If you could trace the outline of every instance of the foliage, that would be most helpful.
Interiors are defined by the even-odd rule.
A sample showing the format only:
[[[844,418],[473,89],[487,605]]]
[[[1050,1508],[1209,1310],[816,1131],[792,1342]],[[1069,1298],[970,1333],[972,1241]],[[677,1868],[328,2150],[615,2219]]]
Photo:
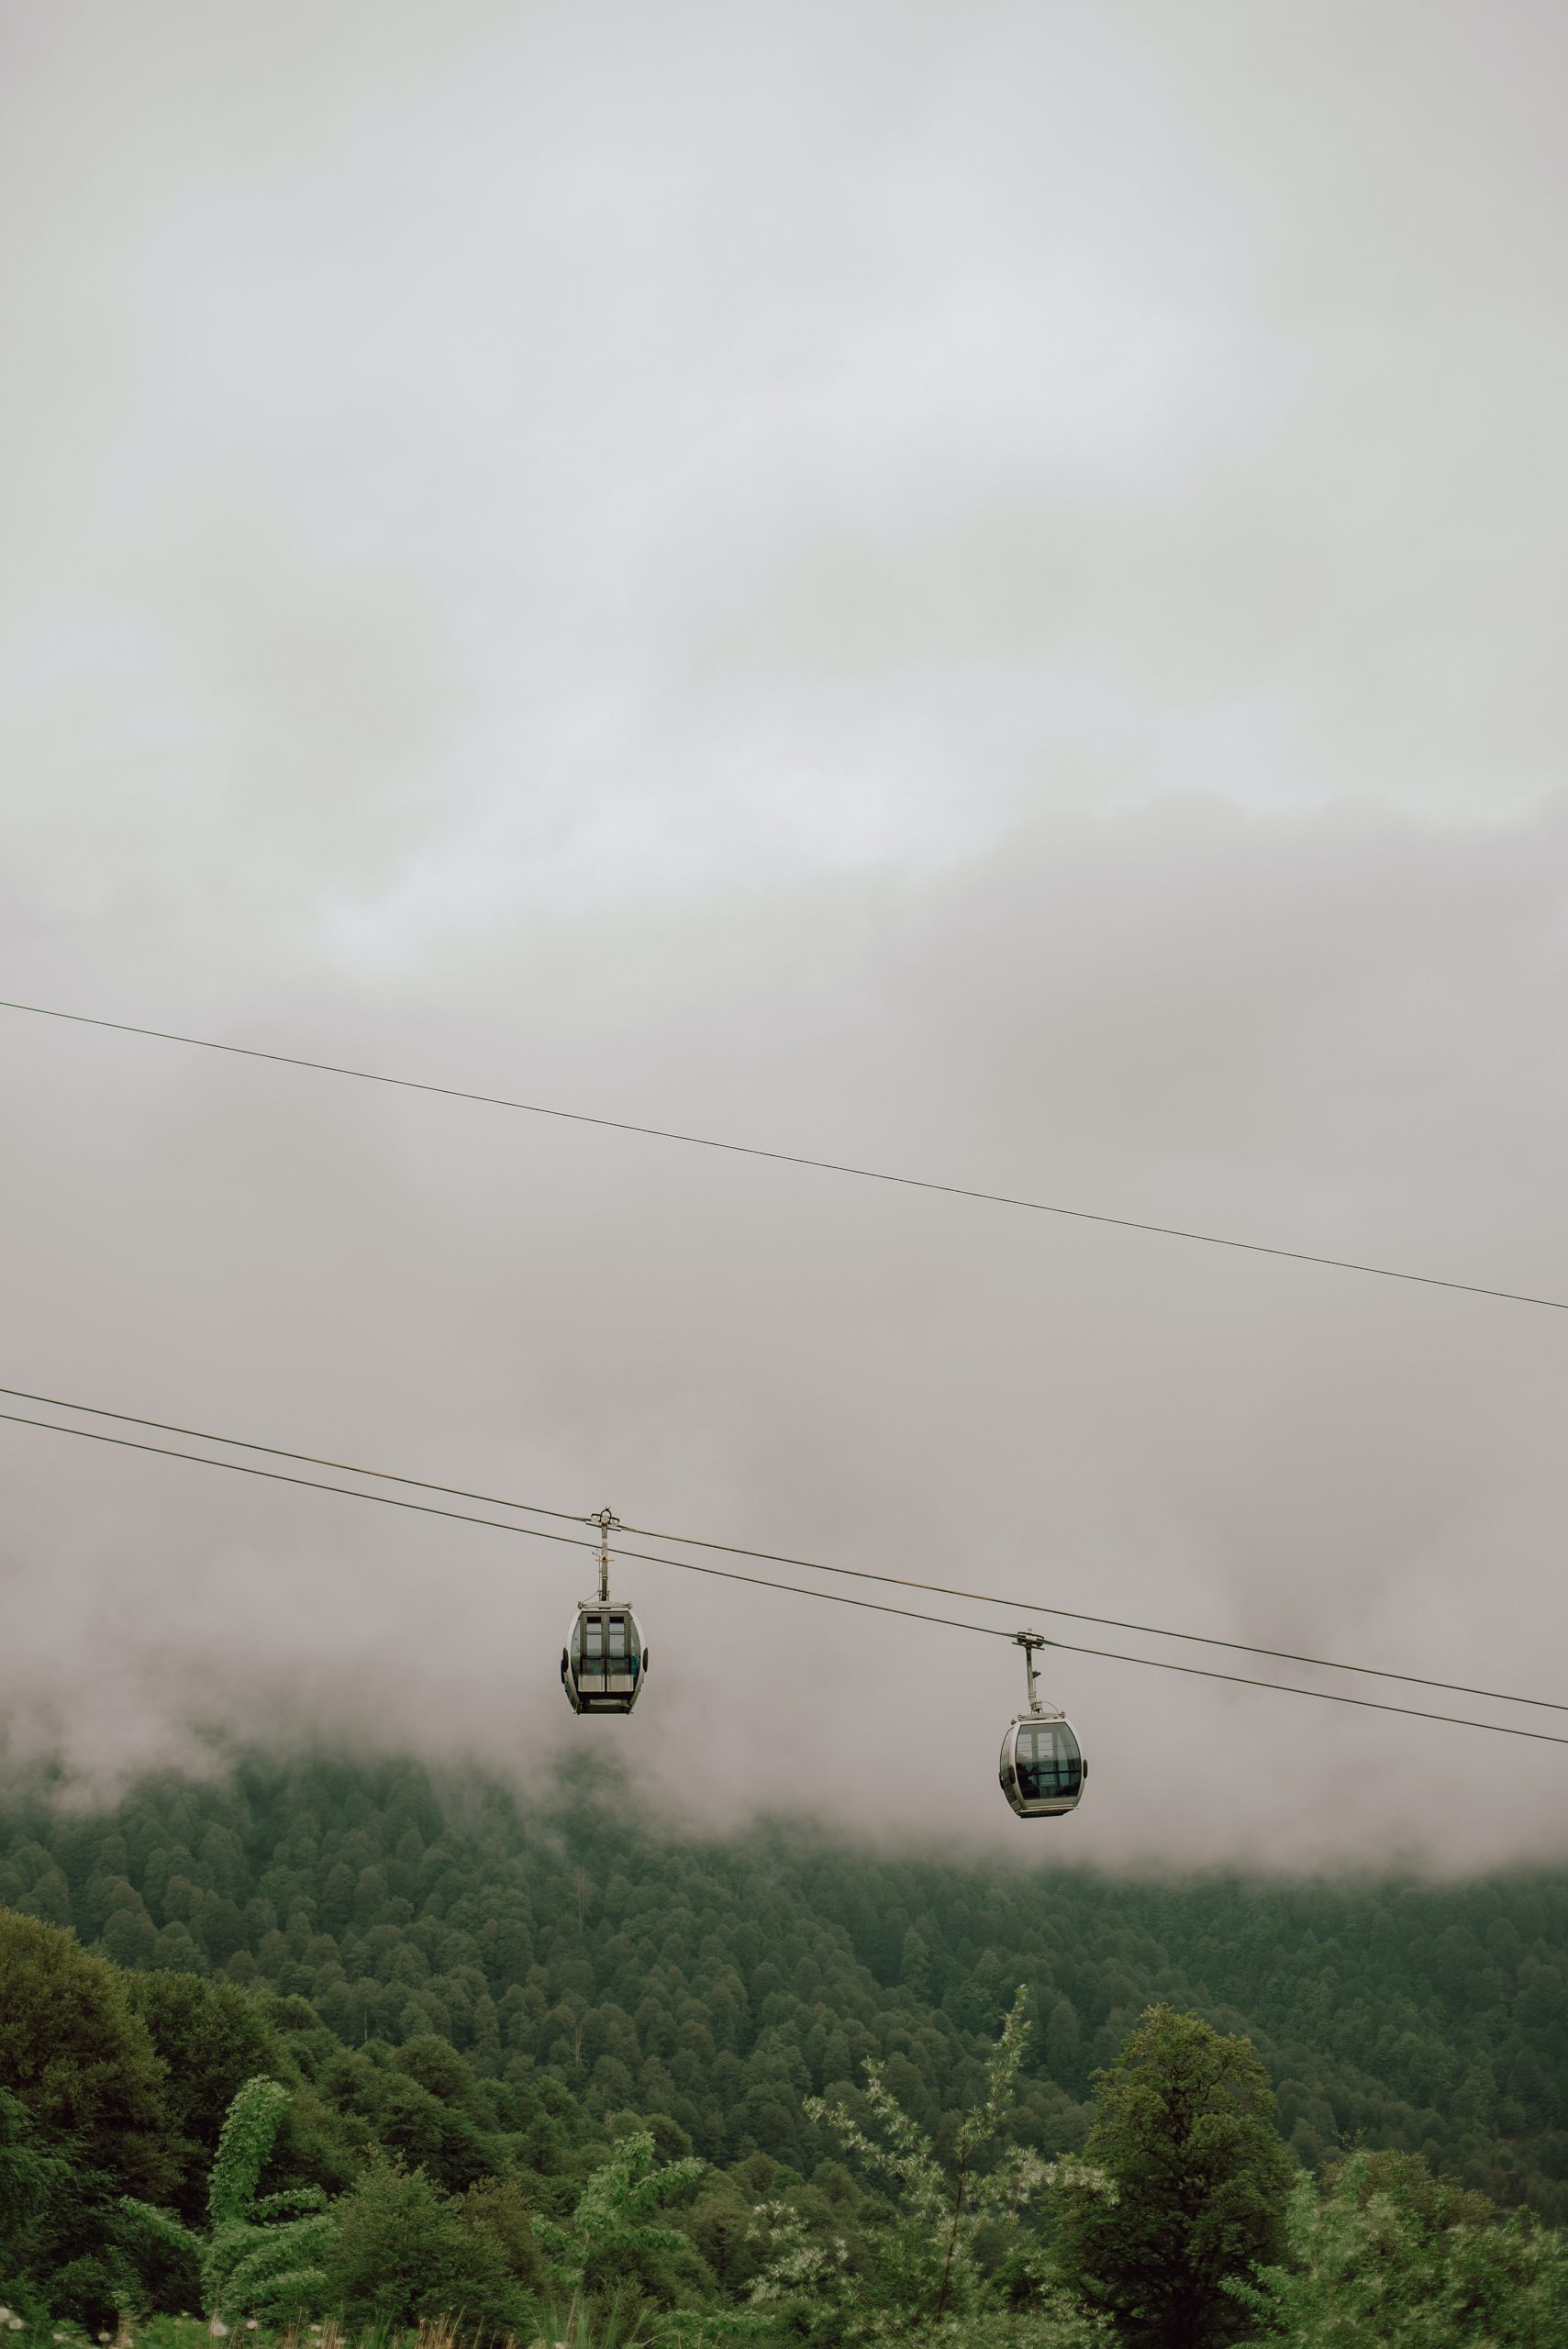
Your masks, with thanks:
[[[41,2151],[35,2143],[32,2121],[24,2104],[9,2091],[0,2087],[0,2243],[9,2252],[23,2243],[39,2221],[52,2188],[56,2187],[66,2166],[62,2157]]]
[[[237,2093],[247,2081],[263,2073],[275,2077],[293,2073],[278,2033],[270,2027],[255,2001],[229,1981],[208,1981],[189,1973],[131,1973],[123,1977],[129,2009],[142,2022],[165,2072],[161,2099],[172,2133],[179,2167],[170,2199],[190,2225],[198,2225],[205,2209],[206,2178],[217,2144],[218,2132]]]
[[[459,2222],[489,2244],[499,2256],[512,2280],[529,2295],[547,2288],[548,2275],[528,2189],[519,2178],[487,2178],[472,2188],[452,2205]]]
[[[758,2206],[755,2216],[762,2224],[754,2233],[763,2253],[750,2290],[753,2305],[787,2302],[802,2298],[843,2309],[853,2289],[847,2243],[842,2236],[825,2240],[813,2233],[804,2214],[790,2203],[782,2200]]]
[[[1063,2165],[1054,2182],[1058,2267],[1085,2305],[1107,2314],[1129,2349],[1207,2349],[1238,2338],[1249,2328],[1244,2304],[1225,2289],[1226,2281],[1277,2256],[1282,2245],[1281,2206],[1291,2181],[1291,2167],[1273,2130],[1274,2101],[1256,2053],[1244,2039],[1222,2036],[1197,2019],[1159,2006],[1149,2010],[1101,2085],[1101,2097],[1082,2166]]]
[[[135,2281],[128,2288],[123,2280],[112,2299],[117,2310],[128,2305],[172,2307],[200,2305],[203,2287],[200,2238],[174,2215],[130,2198],[122,2198],[117,2214],[106,2232],[107,2240],[120,2250]]]
[[[212,2228],[200,2262],[206,2303],[214,2319],[255,2315],[284,2321],[307,2315],[324,2304],[328,2285],[325,2263],[336,2240],[339,2221],[317,2188],[295,2188],[261,2199],[257,2188],[290,2099],[289,2090],[273,2079],[260,2076],[246,2082],[235,2095],[223,2123],[213,2165],[208,2197]]]
[[[49,2154],[38,2145],[30,2116],[17,2097],[0,2087],[0,2302],[9,2314],[21,2307],[33,2313],[33,2293],[27,2272],[40,2266],[39,2254],[46,2231],[48,2204],[63,2185],[68,2165],[61,2155]]]
[[[644,2349],[651,2338],[669,2344],[669,2349],[709,2349],[714,2338],[702,2318],[686,2314],[671,2321],[672,2329],[666,2332],[651,2319],[648,2305],[634,2288],[624,2289],[601,2299],[574,2295],[565,2301],[547,2297],[534,2310],[535,2336],[529,2349]]]
[[[1083,2310],[1064,2294],[1057,2294],[1024,2317],[1006,2315],[997,2310],[982,2311],[965,2320],[959,2329],[949,2323],[926,2327],[900,2336],[901,2349],[1111,2349],[1111,2337],[1103,2320]]]
[[[877,2066],[867,2063],[865,2099],[874,2136],[841,2104],[808,2103],[806,2111],[892,2185],[905,2207],[890,2234],[879,2277],[889,2310],[905,2322],[923,2315],[938,2325],[949,2312],[973,2313],[981,2284],[973,2246],[976,2223],[1000,2215],[1013,2221],[1049,2172],[1039,2157],[1011,2145],[989,2171],[982,2165],[998,2152],[997,2141],[1012,2105],[1028,2035],[1024,1990],[1018,1990],[986,2066],[981,2098],[960,2120],[950,2169],[938,2161],[929,2138],[890,2093]],[[802,2272],[802,2253],[796,2249],[783,2272]],[[783,2281],[776,2262],[766,2288]]]
[[[1289,2342],[1294,2349],[1525,2349],[1568,2341],[1568,2245],[1518,2211],[1498,2227],[1485,2199],[1435,2177],[1421,2158],[1357,2152],[1332,2170],[1320,2186],[1300,2179],[1288,2199],[1284,2259],[1229,2287],[1266,2336]]]
[[[175,2137],[161,2097],[167,2075],[129,2001],[125,1978],[108,1962],[83,1951],[68,1930],[0,1911],[0,2279],[8,2307],[39,2295],[53,2311],[97,2329],[143,2291],[145,2229],[121,2207],[127,2188],[161,2190],[176,2175]],[[147,2262],[153,2288],[167,2267],[164,2246],[153,2245]]]
[[[317,1759],[249,1760],[210,1785],[151,1778],[101,1814],[61,1811],[45,1785],[14,1787],[0,1809],[0,1905],[73,1931],[117,1965],[261,1993],[268,2024],[289,2047],[300,2002],[339,2049],[443,2041],[477,2074],[487,2109],[465,2117],[487,2139],[517,2126],[492,2092],[528,2081],[538,2145],[526,2165],[573,2165],[610,2114],[667,2115],[720,2167],[761,2148],[806,2173],[817,2156],[802,2100],[851,2096],[868,2056],[932,2139],[976,2095],[985,2035],[1023,1981],[1038,2027],[1019,2077],[1017,2135],[1045,2158],[1083,2150],[1095,2068],[1106,2066],[1142,2009],[1161,2002],[1254,2040],[1278,2093],[1281,2132],[1303,2165],[1318,2170],[1353,2140],[1415,2154],[1494,2197],[1568,2223],[1568,1875],[1516,1874],[1462,1884],[1115,1880],[1050,1859],[1048,1900],[1040,1872],[857,1851],[778,1826],[710,1843],[662,1831],[602,1765],[579,1765],[528,1800],[478,1779],[439,1779],[413,1763]],[[357,2143],[301,2096],[283,2133],[311,2132],[306,2174],[332,2191],[350,2181],[376,2132],[369,2098],[356,2095]],[[415,2141],[430,2119],[422,2104],[406,2118],[405,2155],[459,2190],[475,2173],[459,2125],[436,2153]],[[553,2109],[538,2100],[545,2081],[563,2092]],[[144,2176],[137,2189],[161,2199],[169,2188]]]
[[[501,2248],[488,2231],[464,2224],[461,2211],[422,2172],[406,2172],[385,2159],[374,2162],[338,2209],[335,2237],[327,2254],[325,2287],[318,2305],[334,2307],[348,2323],[384,2328],[460,2312],[471,2327],[505,2332],[522,2329],[522,2299]]]
[[[132,2012],[124,1978],[106,1960],[82,1950],[73,1934],[28,1917],[0,1910],[0,2084],[23,2106],[40,2134],[70,2142],[78,2160],[156,2194],[172,2181],[176,2166],[169,2122],[161,2097],[166,2076],[143,2022]]]
[[[1518,2205],[1568,2219],[1568,1879],[1543,1876],[1430,1887],[1114,1882],[1071,1867],[1001,1869],[855,1850],[779,1826],[711,1842],[659,1830],[605,1765],[587,1756],[531,1802],[484,1780],[323,1757],[284,1764],[251,1757],[208,1785],[150,1780],[102,1813],[60,1808],[42,1781],[0,1801],[0,2299],[34,2321],[115,2331],[121,2310],[194,2307],[204,2257],[227,2323],[301,2314],[376,2327],[447,2318],[662,2349],[842,2349],[870,2332],[957,2349],[1063,2349],[1135,2327],[1152,2265],[1172,2286],[1201,2253],[1241,2268],[1214,2322],[1296,2331],[1360,2307],[1377,2262],[1434,2338],[1568,2339],[1557,2299],[1562,2244]],[[1117,2175],[1100,2149],[1136,2105],[1117,2051],[1151,2001],[1171,2009],[1170,2029],[1233,2050],[1211,2127]],[[1282,2255],[1219,2154],[1276,2145],[1266,2078],[1292,2154],[1333,2180],[1329,2200],[1291,2206],[1317,2249]],[[1150,2233],[1160,2176],[1186,2180],[1193,2206]],[[1362,2202],[1332,2167],[1357,2137],[1389,2150],[1364,2157]],[[1029,2189],[1047,2167],[1056,2181],[1045,2213]],[[212,2169],[220,2223],[203,2224]]]
[[[713,2281],[687,2236],[658,2214],[701,2178],[708,2165],[691,2155],[661,2165],[651,2133],[640,2132],[622,2138],[587,2180],[566,2223],[541,2219],[539,2231],[550,2285],[562,2294],[600,2297],[627,2285],[668,2306],[683,2296],[706,2298]]]

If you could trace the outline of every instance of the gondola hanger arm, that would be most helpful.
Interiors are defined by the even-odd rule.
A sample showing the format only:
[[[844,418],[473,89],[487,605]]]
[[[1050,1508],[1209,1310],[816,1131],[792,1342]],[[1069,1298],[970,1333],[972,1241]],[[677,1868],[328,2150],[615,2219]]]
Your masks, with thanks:
[[[1031,1629],[1024,1629],[1015,1634],[1015,1642],[1024,1650],[1029,1710],[1038,1715],[1042,1709],[1036,1687],[1035,1651],[1051,1643],[1045,1636]]]
[[[599,1528],[600,1538],[597,1555],[598,1574],[598,1599],[602,1606],[608,1599],[609,1539],[611,1531],[620,1529],[622,1522],[606,1505],[592,1516],[589,1521]]]

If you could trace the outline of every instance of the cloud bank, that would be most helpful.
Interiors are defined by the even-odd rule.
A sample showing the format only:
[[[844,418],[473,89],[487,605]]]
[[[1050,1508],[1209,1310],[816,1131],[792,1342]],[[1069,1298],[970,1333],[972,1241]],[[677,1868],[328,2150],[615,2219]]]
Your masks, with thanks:
[[[0,284],[21,360],[4,385],[3,993],[1086,1207],[1565,1296],[1561,607],[1564,363],[1559,25],[1532,8],[1256,9],[1057,8],[273,10],[246,26],[171,5],[113,22],[75,7],[15,10],[0,165],[18,237]],[[6,1380],[640,1522],[1559,1698],[1562,1334],[1554,1316],[5,1020]],[[1094,1757],[1091,1799],[1065,1828],[1018,1829],[992,1777],[1022,1675],[1006,1646],[639,1566],[655,1673],[631,1723],[573,1721],[554,1664],[582,1574],[566,1552],[4,1430],[0,1694],[13,1751],[61,1751],[89,1784],[200,1749],[203,1731],[401,1742],[521,1769],[592,1735],[628,1748],[654,1795],[707,1820],[805,1809],[868,1831],[1133,1862],[1473,1865],[1562,1853],[1565,1753],[1062,1655],[1050,1673]]]

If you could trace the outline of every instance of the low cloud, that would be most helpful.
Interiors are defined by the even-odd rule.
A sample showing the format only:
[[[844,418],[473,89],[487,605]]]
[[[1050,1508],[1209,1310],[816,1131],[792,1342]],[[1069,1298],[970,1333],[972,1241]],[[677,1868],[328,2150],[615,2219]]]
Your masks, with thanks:
[[[1530,8],[1267,11],[1117,7],[625,8],[274,9],[248,28],[164,0],[131,17],[23,9],[0,146],[17,237],[0,274],[17,360],[0,394],[6,508],[0,917],[7,995],[1084,1208],[1563,1297],[1565,815],[1560,789],[1562,419],[1561,32]],[[1004,1594],[1003,1628],[1055,1606],[1559,1698],[1562,1320],[1551,1313],[1,1017],[10,1383],[628,1520]],[[340,1738],[527,1770],[594,1739],[633,1755],[649,1797],[707,1820],[806,1809],[867,1831],[1134,1863],[1471,1865],[1562,1854],[1562,1752],[1063,1653],[1048,1668],[1093,1757],[1090,1798],[1065,1826],[1018,1828],[993,1779],[1023,1674],[1006,1644],[630,1564],[654,1663],[629,1723],[572,1720],[555,1670],[584,1562],[538,1542],[1,1427],[0,1699],[13,1752],[59,1753],[90,1789],[233,1737]]]
[[[102,1037],[11,1025],[12,1214],[31,1241],[12,1279],[8,1356],[19,1384],[584,1511],[1016,1597],[998,1627],[1059,1606],[1546,1696],[1565,1620],[1557,1560],[1559,1329],[1549,1312]],[[571,990],[575,932],[490,949],[445,989],[321,990],[311,1029],[261,1006],[237,1034],[609,1113],[1503,1287],[1568,1295],[1559,1222],[1565,1107],[1555,1059],[1568,829],[1555,814],[1477,841],[1396,821],[1267,818],[1201,805],[1033,827],[940,881],[755,892],[745,908],[617,924],[613,970]],[[8,1430],[6,1696],[14,1744],[53,1743],[93,1772],[162,1757],[196,1723],[246,1737],[330,1733],[525,1767],[565,1742],[634,1745],[647,1783],[709,1819],[765,1807],[828,1811],[862,1828],[1018,1842],[991,1776],[1022,1672],[1005,1644],[628,1563],[655,1665],[629,1724],[578,1722],[560,1701],[555,1659],[588,1563],[565,1549]],[[1062,1654],[1047,1669],[1094,1755],[1093,1798],[1060,1837],[1109,1858],[1473,1864],[1559,1848],[1562,1759],[1557,1751]],[[1273,1667],[1055,1621],[1062,1638],[1287,1678]],[[549,1047],[495,1007],[536,1001],[549,971]],[[1476,1703],[1349,1682],[1351,1690],[1474,1713]]]

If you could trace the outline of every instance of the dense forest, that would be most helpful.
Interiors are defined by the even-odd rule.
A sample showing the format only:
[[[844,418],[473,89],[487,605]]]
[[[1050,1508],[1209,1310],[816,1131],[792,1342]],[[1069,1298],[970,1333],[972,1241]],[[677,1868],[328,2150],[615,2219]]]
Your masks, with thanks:
[[[315,2199],[275,2223],[330,2231],[341,2305],[387,2314],[364,2276],[424,2226],[446,2241],[393,2312],[408,2318],[445,2289],[503,2331],[521,2323],[515,2294],[589,2288],[582,2241],[647,2237],[621,2277],[652,2309],[740,2309],[794,2308],[787,2337],[844,2338],[850,2305],[895,2307],[889,2262],[926,2143],[930,2182],[966,2169],[1006,2069],[1006,2137],[1019,2181],[1056,2176],[1032,2232],[1019,2183],[1006,2221],[976,2217],[975,2277],[1051,2340],[1088,2339],[1102,2320],[1142,2339],[1103,2284],[1058,2307],[1041,2246],[1089,2242],[1105,2211],[1070,2201],[1115,2147],[1116,2068],[1164,2061],[1149,2010],[1257,2068],[1225,2091],[1267,2113],[1270,2225],[1289,2203],[1297,2234],[1360,2225],[1370,2197],[1403,2179],[1405,2224],[1450,2241],[1495,2205],[1568,2220],[1568,1880],[1537,1874],[1461,1884],[1114,1880],[1044,1855],[1026,1872],[873,1852],[780,1824],[706,1842],[658,1825],[610,1769],[590,1763],[526,1799],[498,1784],[399,1764],[249,1758],[214,1783],[144,1782],[111,1811],[82,1812],[45,1781],[12,1784],[0,1814],[0,1907],[9,1913],[9,2011],[0,2014],[0,2225],[33,2194],[31,2270],[0,2258],[0,2288],[86,2324],[127,2294],[200,2304],[199,2229],[215,2224],[222,2135],[260,2146],[248,2188]],[[82,2095],[51,2104],[24,2014],[38,1982],[54,1982],[40,2016],[112,2006],[146,2076],[90,2125]],[[125,2233],[167,2222],[166,2273]],[[76,2180],[45,2225],[41,2163]],[[344,2281],[344,2241],[361,2243],[360,2285]],[[1233,2326],[1273,2321],[1231,2295]]]

